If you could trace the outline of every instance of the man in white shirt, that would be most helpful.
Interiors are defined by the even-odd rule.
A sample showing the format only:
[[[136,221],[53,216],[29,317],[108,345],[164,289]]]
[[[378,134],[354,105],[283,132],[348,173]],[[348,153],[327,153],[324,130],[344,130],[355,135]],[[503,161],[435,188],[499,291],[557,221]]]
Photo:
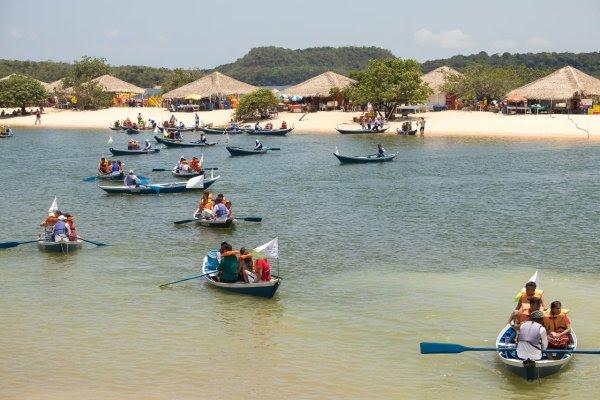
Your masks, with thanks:
[[[520,325],[517,348],[517,355],[520,359],[537,361],[542,359],[542,351],[547,349],[548,345],[548,341],[546,329],[544,328],[543,321],[544,315],[542,311],[538,310],[531,313],[530,320],[525,322]]]

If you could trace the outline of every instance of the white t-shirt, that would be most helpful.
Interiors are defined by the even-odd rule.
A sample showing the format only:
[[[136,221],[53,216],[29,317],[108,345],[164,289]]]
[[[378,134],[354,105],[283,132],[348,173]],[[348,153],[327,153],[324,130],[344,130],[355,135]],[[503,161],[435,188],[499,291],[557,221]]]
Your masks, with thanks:
[[[517,346],[517,355],[520,359],[541,360],[542,358],[542,350],[548,349],[548,341],[546,329],[539,323],[531,321],[525,321],[520,327],[519,339]]]

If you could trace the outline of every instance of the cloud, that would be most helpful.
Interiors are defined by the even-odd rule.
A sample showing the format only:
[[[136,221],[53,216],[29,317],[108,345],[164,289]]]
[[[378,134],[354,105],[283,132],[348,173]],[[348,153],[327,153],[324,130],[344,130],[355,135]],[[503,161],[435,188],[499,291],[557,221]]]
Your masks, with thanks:
[[[120,34],[120,31],[117,29],[114,29],[110,30],[105,30],[104,32],[104,36],[109,39],[115,39],[119,38]]]
[[[439,33],[435,33],[427,29],[423,28],[414,33],[414,39],[416,43],[424,45],[431,45],[448,49],[463,49],[469,47],[471,44],[471,39],[463,32],[459,29],[457,29],[446,31],[440,31]]]
[[[16,29],[17,28],[11,27],[10,27],[8,31],[11,37],[15,39],[20,39],[22,36],[21,32]]]
[[[542,37],[538,36],[533,36],[529,38],[528,38],[526,42],[528,46],[534,49],[547,49],[551,47],[551,42],[548,40]]]

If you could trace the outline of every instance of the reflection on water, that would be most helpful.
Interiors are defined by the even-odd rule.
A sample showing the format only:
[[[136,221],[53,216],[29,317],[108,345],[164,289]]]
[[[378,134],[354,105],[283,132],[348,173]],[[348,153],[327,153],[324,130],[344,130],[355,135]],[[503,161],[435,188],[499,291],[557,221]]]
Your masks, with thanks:
[[[540,269],[548,300],[560,299],[571,311],[581,348],[600,348],[597,314],[586,312],[598,302],[598,195],[596,171],[599,147],[583,142],[502,141],[497,139],[372,137],[291,135],[287,138],[265,138],[263,143],[283,149],[260,157],[231,158],[221,145],[204,150],[205,165],[219,168],[222,178],[213,188],[231,198],[239,216],[263,216],[262,224],[244,223],[229,231],[215,231],[191,225],[173,226],[172,221],[189,218],[196,207],[200,194],[144,196],[109,196],[81,179],[92,174],[110,133],[114,135],[114,147],[125,146],[127,137],[107,132],[22,132],[0,144],[2,200],[0,241],[31,239],[55,194],[62,209],[75,213],[81,236],[113,245],[104,249],[86,244],[83,250],[68,257],[43,253],[28,244],[0,253],[2,320],[0,343],[5,356],[0,359],[0,398],[79,398],[118,399],[211,398],[433,398],[442,393],[449,398],[530,398],[532,390],[539,396],[591,398],[600,366],[593,356],[577,356],[566,371],[537,385],[508,374],[490,352],[425,357],[418,354],[418,341],[444,341],[477,346],[491,346],[511,308],[513,295],[534,270]],[[225,239],[237,247],[259,245],[277,236],[280,240],[282,286],[274,299],[267,300],[222,293],[201,280],[191,280],[161,291],[157,285],[199,273],[202,255]],[[166,149],[155,155],[123,158],[127,167],[159,183],[173,180],[169,173],[151,172],[152,168],[168,168],[180,156],[198,155],[195,149]],[[341,153],[362,154],[372,152],[378,142],[400,155],[395,162],[377,165],[340,165],[331,154],[337,145]],[[253,137],[231,137],[231,143],[250,144]],[[24,169],[22,160],[35,160],[40,169]]]

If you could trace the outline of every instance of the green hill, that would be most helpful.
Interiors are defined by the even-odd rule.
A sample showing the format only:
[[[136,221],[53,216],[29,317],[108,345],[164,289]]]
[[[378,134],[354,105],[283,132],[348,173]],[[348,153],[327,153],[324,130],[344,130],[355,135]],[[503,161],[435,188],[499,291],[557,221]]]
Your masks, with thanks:
[[[388,50],[376,47],[322,47],[293,50],[277,47],[259,47],[251,50],[244,56],[233,63],[219,66],[216,70],[242,81],[256,85],[289,85],[298,83],[328,70],[347,75],[350,71],[364,69],[370,59],[392,57],[392,53]]]
[[[551,52],[533,53],[518,53],[514,54],[508,53],[488,55],[485,51],[480,53],[466,56],[462,55],[454,56],[446,59],[442,59],[427,61],[422,64],[423,71],[428,72],[438,67],[445,65],[452,67],[459,70],[474,62],[483,63],[498,67],[523,65],[527,67],[532,68],[555,70],[568,65],[575,67],[593,76],[600,77],[600,52],[582,53],[570,53],[566,52],[560,53]]]

